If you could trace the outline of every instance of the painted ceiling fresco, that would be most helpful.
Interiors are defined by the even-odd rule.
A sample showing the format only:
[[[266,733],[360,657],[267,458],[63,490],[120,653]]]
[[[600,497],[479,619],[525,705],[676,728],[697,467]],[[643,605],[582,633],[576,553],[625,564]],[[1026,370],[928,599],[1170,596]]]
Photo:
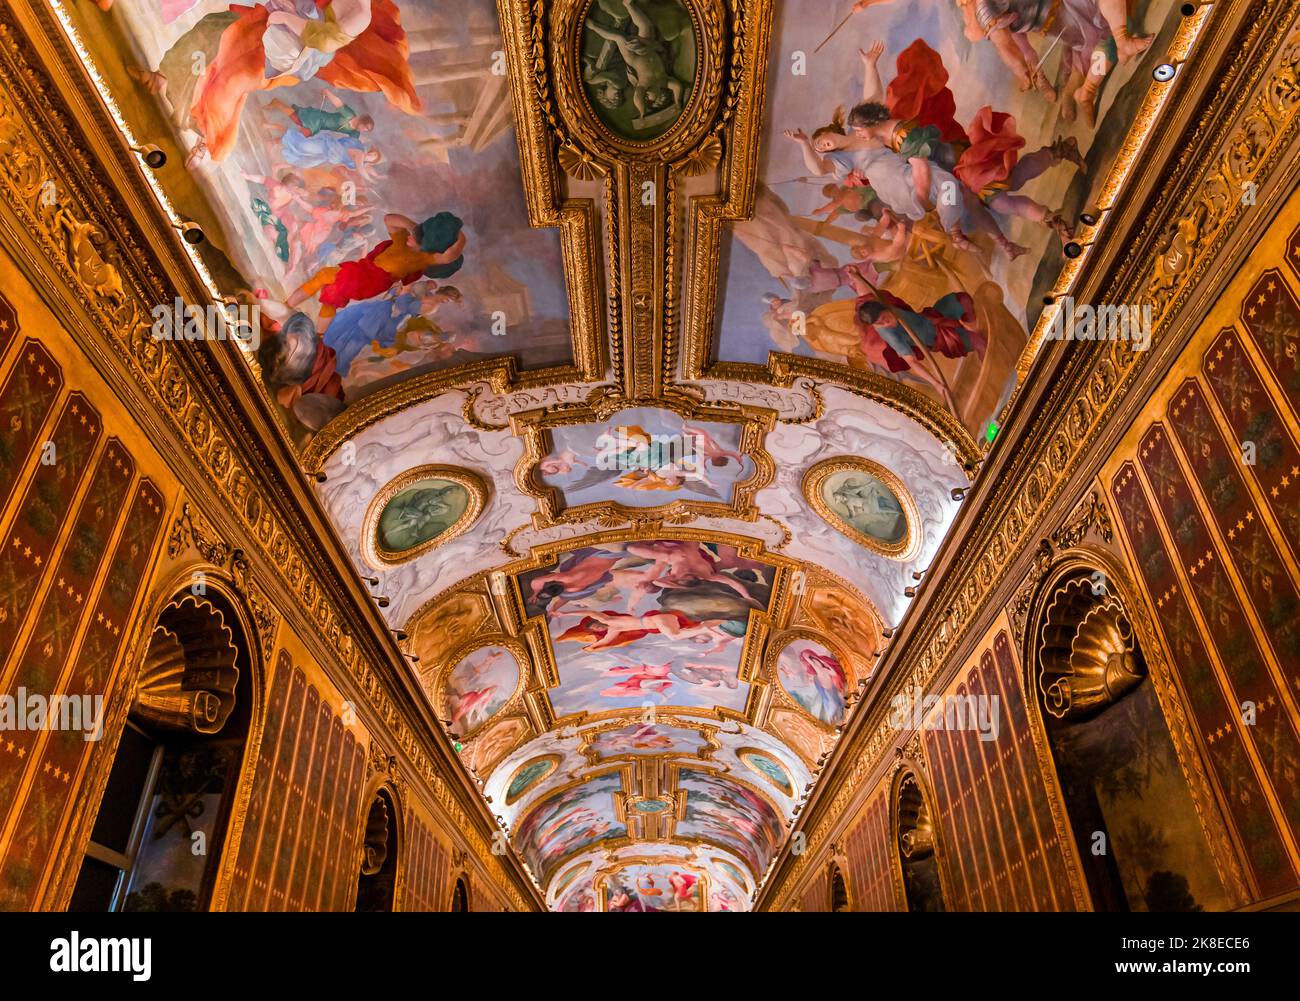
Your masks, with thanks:
[[[1032,359],[1044,296],[1063,293],[1088,262],[1123,170],[1178,77],[1155,68],[1188,59],[1202,19],[1180,16],[1171,0],[742,0],[464,0],[266,0],[232,5],[222,0],[54,0],[82,40],[120,124],[189,244],[198,283],[255,313],[257,337],[243,354],[297,449],[327,518],[410,659],[411,671],[546,905],[562,912],[748,910],[943,540]]]
[[[751,611],[767,611],[775,567],[741,557],[733,546],[669,539],[648,539],[581,548],[565,555],[555,568],[535,571],[520,577],[527,613],[544,617],[561,683],[549,696],[557,717],[584,712],[599,713],[664,705],[744,710],[749,686],[740,682],[740,662]]]
[[[659,506],[670,498],[731,503],[736,484],[747,480],[755,473],[753,460],[740,451],[743,425],[702,422],[694,424],[671,411],[647,408],[636,408],[618,412],[606,421],[552,429],[550,450],[539,466],[542,482],[562,492],[567,508],[611,499],[628,506]]]
[[[453,7],[430,0],[278,0],[242,6],[211,0],[114,0],[110,26],[121,34],[131,88],[117,98],[150,125],[161,115],[168,131],[149,130],[153,142],[175,151],[189,177],[173,191],[178,208],[192,218],[210,219],[203,255],[221,291],[261,306],[262,329],[257,361],[290,430],[301,440],[368,393],[427,371],[526,348],[529,366],[558,366],[571,360],[566,290],[558,234],[528,227],[495,4],[490,0],[469,0]]]
[[[959,0],[873,0],[860,4],[785,0],[770,55],[765,137],[753,218],[733,226],[727,236],[717,359],[763,365],[772,351],[811,356],[900,379],[949,408],[975,434],[981,436],[1014,385],[1014,366],[1072,241],[1151,82],[1149,53],[1158,35],[1166,44],[1179,20],[1173,0],[1055,3]]]

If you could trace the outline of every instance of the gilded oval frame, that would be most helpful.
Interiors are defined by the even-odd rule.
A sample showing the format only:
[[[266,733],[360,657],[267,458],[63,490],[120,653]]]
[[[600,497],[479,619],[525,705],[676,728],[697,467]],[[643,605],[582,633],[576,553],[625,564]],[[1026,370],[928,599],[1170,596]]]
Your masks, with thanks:
[[[736,749],[737,759],[751,772],[763,779],[789,799],[795,799],[796,788],[794,779],[785,763],[780,761],[771,751],[753,745],[746,745]],[[784,785],[780,785],[766,772],[751,762],[749,758],[756,755],[761,756],[774,764],[784,779]]]
[[[556,102],[563,120],[580,143],[603,160],[630,159],[669,163],[690,152],[708,136],[723,94],[723,74],[728,58],[719,55],[725,42],[725,25],[729,14],[718,0],[679,0],[690,19],[696,42],[696,69],[690,97],[675,122],[659,135],[646,139],[634,139],[618,134],[597,112],[583,82],[581,53],[587,19],[595,0],[581,0],[570,6],[560,5],[551,22],[551,56]]]
[[[532,756],[521,763],[513,770],[508,778],[503,792],[505,805],[511,806],[523,799],[539,785],[556,772],[563,761],[563,755],[551,752]],[[513,784],[517,778],[526,768],[540,761],[546,761],[551,767],[528,783],[524,788],[516,792],[512,793]]]
[[[818,462],[807,470],[802,480],[801,489],[806,501],[819,516],[842,535],[866,549],[894,560],[905,562],[915,557],[919,551],[921,539],[919,510],[901,478],[876,461],[860,457],[837,457]],[[902,539],[895,543],[887,543],[862,533],[829,508],[821,493],[825,481],[833,474],[846,471],[855,471],[875,476],[891,490],[902,508],[905,522],[905,531]]]
[[[362,556],[373,569],[386,569],[406,563],[448,542],[464,533],[478,520],[486,505],[490,491],[485,480],[476,473],[461,467],[438,464],[425,464],[404,471],[379,490],[369,504],[362,525]],[[453,524],[433,538],[404,550],[396,551],[385,549],[378,540],[379,521],[387,505],[397,494],[418,482],[427,479],[443,479],[463,487],[469,496],[465,510]]]

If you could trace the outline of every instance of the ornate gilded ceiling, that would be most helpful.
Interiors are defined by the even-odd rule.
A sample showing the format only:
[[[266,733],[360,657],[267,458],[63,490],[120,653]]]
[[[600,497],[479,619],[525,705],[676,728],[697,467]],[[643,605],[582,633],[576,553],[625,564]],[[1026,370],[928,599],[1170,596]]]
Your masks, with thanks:
[[[743,910],[749,907],[952,519],[1033,353],[1044,297],[1065,294],[1104,227],[1104,214],[1174,73],[1156,72],[1173,45],[1187,47],[1171,0],[1038,2],[763,0],[273,0],[235,7],[215,0],[105,0],[61,9],[212,290],[254,324],[245,352],[337,531],[411,658],[411,667],[525,867],[555,910]]]

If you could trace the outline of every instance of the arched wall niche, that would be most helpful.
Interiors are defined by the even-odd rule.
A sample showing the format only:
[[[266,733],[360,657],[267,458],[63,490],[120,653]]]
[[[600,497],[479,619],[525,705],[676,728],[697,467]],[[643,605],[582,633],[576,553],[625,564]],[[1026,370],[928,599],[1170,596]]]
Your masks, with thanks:
[[[928,782],[915,762],[905,762],[893,779],[890,796],[891,855],[902,890],[905,909],[912,912],[941,912],[947,910],[939,834],[933,806],[934,798]]]
[[[1090,546],[1065,552],[1045,573],[1030,605],[1022,646],[1027,710],[1058,828],[1067,852],[1081,871],[1091,907],[1096,910],[1217,910],[1232,907],[1230,866],[1221,845],[1222,819],[1199,762],[1181,696],[1165,668],[1166,657],[1125,568],[1109,553]]]
[[[470,879],[468,873],[462,870],[457,874],[452,886],[448,910],[453,913],[468,913],[471,909]]]
[[[402,807],[398,794],[391,783],[383,780],[372,784],[362,799],[362,815],[359,819],[360,830],[357,884],[354,911],[370,913],[394,911],[400,863],[403,848]]]
[[[847,878],[843,867],[839,861],[835,860],[830,863],[829,872],[829,910],[833,913],[848,912],[853,910],[851,895]]]
[[[102,738],[84,795],[94,809],[85,811],[65,868],[67,909],[75,911],[122,910],[186,911],[221,909],[237,853],[263,724],[266,669],[251,610],[237,582],[221,567],[199,563],[185,568],[157,584],[136,623],[122,676],[104,701]]]

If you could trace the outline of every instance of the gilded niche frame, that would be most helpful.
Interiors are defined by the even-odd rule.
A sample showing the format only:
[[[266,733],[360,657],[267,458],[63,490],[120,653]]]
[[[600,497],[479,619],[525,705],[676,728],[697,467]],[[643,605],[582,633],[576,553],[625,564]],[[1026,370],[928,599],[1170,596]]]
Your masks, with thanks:
[[[477,522],[489,498],[489,489],[485,481],[476,473],[464,468],[441,464],[425,464],[405,470],[382,487],[370,501],[363,519],[361,547],[363,558],[373,569],[384,570],[406,563],[462,535]],[[450,526],[432,538],[401,551],[387,550],[378,538],[379,522],[389,502],[402,491],[419,482],[427,479],[443,479],[461,487],[469,494],[465,510]]]
[[[817,462],[804,473],[801,489],[805,499],[817,514],[840,534],[866,549],[894,560],[906,562],[917,556],[922,540],[919,509],[901,478],[879,463],[862,457],[835,457]],[[905,522],[905,534],[899,542],[891,543],[869,536],[855,528],[830,508],[821,492],[828,478],[837,473],[854,471],[873,476],[883,482],[892,492],[902,508]]]
[[[946,912],[950,909],[953,898],[944,831],[942,831],[934,792],[924,760],[908,757],[899,760],[899,764],[888,784],[888,850],[891,879],[899,910],[905,913],[911,913],[904,873],[901,846],[901,807],[903,786],[910,781],[916,788],[926,811],[932,837],[931,849],[939,884],[940,900]]]
[[[1038,684],[1041,662],[1035,639],[1056,591],[1070,580],[1102,572],[1107,592],[1118,600],[1129,620],[1146,666],[1146,680],[1151,684],[1209,854],[1225,893],[1240,907],[1259,897],[1245,866],[1246,849],[1225,817],[1221,796],[1207,770],[1208,758],[1188,707],[1190,703],[1174,667],[1176,661],[1155,618],[1156,598],[1128,569],[1137,565],[1137,553],[1129,552],[1126,538],[1117,539],[1120,554],[1087,541],[1061,551],[1031,591],[1023,633],[1010,640],[1026,710],[1027,722],[1057,835],[1070,862],[1070,884],[1078,907],[1092,907],[1092,896],[1079,855],[1080,851],[1059,775],[1056,756],[1050,742]],[[1110,502],[1103,490],[1101,502],[1110,513]]]

